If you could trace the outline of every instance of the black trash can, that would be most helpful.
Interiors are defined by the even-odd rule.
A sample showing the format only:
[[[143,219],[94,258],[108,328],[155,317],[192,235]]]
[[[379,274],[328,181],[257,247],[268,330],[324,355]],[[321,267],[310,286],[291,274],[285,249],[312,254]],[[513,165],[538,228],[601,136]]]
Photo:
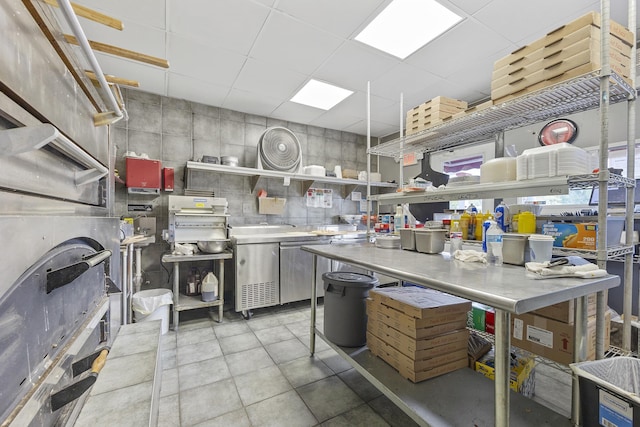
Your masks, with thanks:
[[[640,427],[640,399],[638,395],[640,391],[640,359],[629,357],[614,357],[612,358],[571,364],[571,368],[578,376],[579,382],[581,425],[587,427],[604,425],[611,426]]]
[[[378,279],[370,275],[351,272],[329,272],[322,275],[325,290],[324,303],[324,336],[336,345],[347,347],[359,347],[366,344],[366,329],[367,325],[366,300],[370,289],[378,284]]]

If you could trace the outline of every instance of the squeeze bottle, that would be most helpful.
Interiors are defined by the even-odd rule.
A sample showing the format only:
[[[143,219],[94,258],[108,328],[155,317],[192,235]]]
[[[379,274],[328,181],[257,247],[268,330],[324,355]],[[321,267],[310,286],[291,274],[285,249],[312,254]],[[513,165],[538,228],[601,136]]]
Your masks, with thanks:
[[[462,250],[463,235],[460,226],[460,222],[452,220],[451,224],[450,235],[450,254],[453,255],[456,250]]]

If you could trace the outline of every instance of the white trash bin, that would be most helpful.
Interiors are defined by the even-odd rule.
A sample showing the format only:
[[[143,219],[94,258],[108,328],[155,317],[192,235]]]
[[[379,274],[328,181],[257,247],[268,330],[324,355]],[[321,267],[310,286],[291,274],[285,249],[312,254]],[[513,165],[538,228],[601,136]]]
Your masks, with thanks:
[[[173,298],[172,291],[167,289],[157,288],[159,289],[153,289],[141,291],[134,293],[132,297],[132,306],[135,322],[141,322],[153,320],[161,320],[161,331],[162,335],[167,334],[169,327],[169,307],[173,302]]]

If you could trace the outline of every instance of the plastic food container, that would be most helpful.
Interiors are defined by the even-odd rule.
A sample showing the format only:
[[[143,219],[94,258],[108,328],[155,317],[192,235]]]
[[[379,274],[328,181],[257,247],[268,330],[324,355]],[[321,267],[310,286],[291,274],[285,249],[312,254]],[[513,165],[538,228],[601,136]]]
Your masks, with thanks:
[[[529,261],[529,256],[528,235],[524,234],[505,233],[503,236],[503,263],[518,265],[523,265]]]
[[[411,228],[400,228],[401,247],[402,249],[416,251],[415,242],[415,232],[414,234],[415,229]]]
[[[235,167],[238,166],[238,157],[232,156],[223,156],[220,158],[222,166],[223,165],[231,166]]]
[[[401,240],[400,236],[388,235],[390,236],[377,236],[375,244],[377,248],[392,249],[399,249],[401,245]]]
[[[429,229],[423,228],[414,230],[415,236],[415,243],[417,251],[422,253],[435,254],[442,252],[444,250],[446,229]]]
[[[499,158],[488,160],[480,166],[480,182],[483,183],[501,182],[508,181],[515,181],[516,179],[517,162],[516,158],[508,157],[503,158]]]
[[[305,166],[303,169],[303,173],[306,174],[316,176],[325,176],[326,172],[326,171],[325,167],[317,165],[308,165],[310,166]]]

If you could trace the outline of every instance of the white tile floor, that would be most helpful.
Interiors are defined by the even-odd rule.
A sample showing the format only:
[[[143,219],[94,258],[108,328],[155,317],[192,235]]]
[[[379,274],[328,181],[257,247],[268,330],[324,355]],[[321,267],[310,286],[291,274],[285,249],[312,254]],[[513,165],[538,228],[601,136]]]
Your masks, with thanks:
[[[171,330],[163,338],[163,367],[159,421],[159,426],[276,426],[280,427],[321,426],[416,426],[414,422],[319,338],[316,342],[316,354],[312,359],[309,355],[309,334],[310,312],[308,302],[287,306],[256,310],[253,318],[247,321],[234,312],[226,312],[224,322],[220,324],[210,319],[206,310],[182,312],[178,333]],[[567,416],[570,410],[570,375],[541,366],[536,373],[536,400]],[[322,312],[320,308],[318,326],[322,325]]]
[[[163,338],[163,368],[159,420],[159,426],[276,426],[280,427],[321,426],[413,426],[417,425],[319,338],[316,342],[316,354],[312,359],[309,354],[310,306],[306,303],[268,309],[256,310],[253,318],[247,321],[234,312],[225,312],[224,322],[220,324],[210,319],[206,310],[181,313],[181,320],[177,333],[171,330]],[[321,309],[318,323],[322,324]]]

